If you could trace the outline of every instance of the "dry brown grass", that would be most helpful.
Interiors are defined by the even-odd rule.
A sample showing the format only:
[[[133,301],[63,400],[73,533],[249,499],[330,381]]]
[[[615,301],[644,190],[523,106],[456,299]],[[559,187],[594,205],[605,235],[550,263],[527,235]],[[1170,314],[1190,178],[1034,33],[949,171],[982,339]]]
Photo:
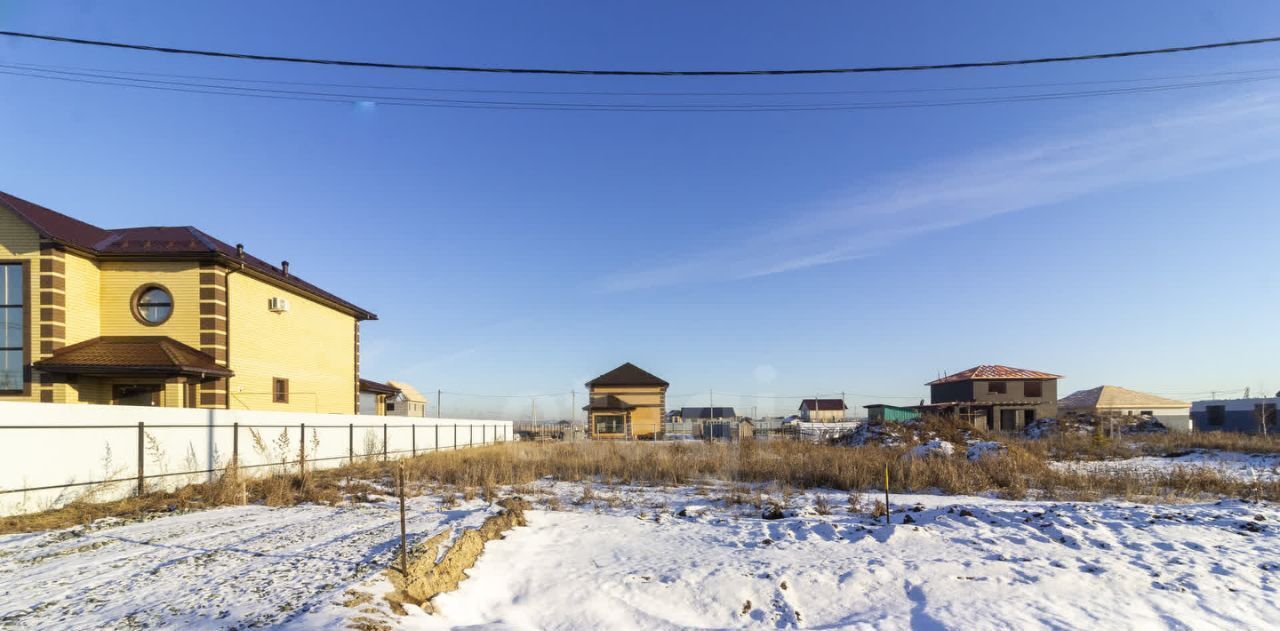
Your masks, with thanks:
[[[1259,451],[1277,440],[1203,434],[1132,437],[1101,444],[1068,436],[1038,441],[1013,441],[1005,455],[970,462],[961,453],[953,457],[905,458],[906,447],[844,447],[785,441],[726,443],[647,443],[643,442],[515,443],[425,455],[405,461],[411,496],[426,492],[441,493],[446,506],[456,505],[455,488],[468,500],[481,496],[492,502],[500,487],[528,485],[547,477],[567,481],[591,481],[609,485],[648,484],[703,487],[708,480],[730,482],[725,501],[763,505],[759,484],[772,483],[784,491],[825,488],[849,491],[881,490],[887,466],[893,492],[996,493],[1008,498],[1039,497],[1050,499],[1091,500],[1112,496],[1138,501],[1189,499],[1217,496],[1280,500],[1280,482],[1244,482],[1211,469],[1170,469],[1156,472],[1110,471],[1103,472],[1065,471],[1048,466],[1049,456],[1108,457],[1173,451],[1197,447]],[[0,532],[24,532],[76,525],[105,517],[253,502],[282,506],[306,502],[329,503],[364,501],[393,489],[394,463],[365,461],[338,468],[308,472],[305,484],[295,473],[240,479],[230,470],[216,482],[102,504],[77,503],[54,511],[0,519]],[[607,502],[586,484],[577,503]]]
[[[1040,439],[1019,441],[1022,447],[1047,458],[1062,460],[1098,460],[1119,459],[1143,456],[1163,456],[1181,453],[1196,449],[1217,450],[1247,453],[1274,454],[1280,453],[1280,437],[1242,434],[1231,432],[1201,432],[1179,433],[1170,432],[1162,434],[1131,434],[1113,438],[1087,434],[1059,434]]]
[[[1165,471],[1074,472],[1050,468],[1044,451],[1018,443],[1010,445],[1007,455],[970,462],[961,455],[949,458],[904,458],[905,448],[863,447],[853,448],[780,441],[737,445],[718,443],[637,443],[516,444],[433,455],[407,464],[413,477],[465,488],[489,479],[501,485],[522,485],[546,477],[570,481],[594,480],[606,484],[696,485],[705,480],[734,481],[726,493],[726,501],[750,504],[756,491],[742,484],[776,483],[782,489],[828,488],[842,490],[882,489],[884,470],[888,466],[893,492],[939,491],[950,495],[995,492],[1014,499],[1034,494],[1039,497],[1080,500],[1115,497],[1137,500],[1223,496],[1280,500],[1280,484],[1243,482],[1211,469],[1176,468]],[[584,487],[582,503],[597,499],[591,487]]]

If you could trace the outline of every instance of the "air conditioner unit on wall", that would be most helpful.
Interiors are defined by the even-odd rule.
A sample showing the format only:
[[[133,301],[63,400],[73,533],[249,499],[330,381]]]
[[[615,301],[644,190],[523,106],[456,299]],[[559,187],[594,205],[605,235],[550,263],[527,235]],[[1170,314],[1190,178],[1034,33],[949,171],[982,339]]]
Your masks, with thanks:
[[[273,297],[269,299],[268,306],[269,310],[276,313],[288,312],[289,306],[287,299],[278,297]]]

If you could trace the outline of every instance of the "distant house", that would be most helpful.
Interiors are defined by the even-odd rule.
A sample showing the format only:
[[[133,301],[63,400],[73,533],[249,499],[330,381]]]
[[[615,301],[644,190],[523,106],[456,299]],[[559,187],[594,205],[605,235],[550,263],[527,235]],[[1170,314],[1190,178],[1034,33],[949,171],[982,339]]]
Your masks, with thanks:
[[[402,381],[388,380],[387,384],[397,389],[400,393],[386,402],[386,416],[424,417],[427,415],[428,403],[426,398],[412,385]]]
[[[1059,411],[1063,413],[1072,412],[1098,417],[1126,417],[1145,416],[1154,418],[1173,431],[1189,431],[1191,427],[1190,415],[1191,403],[1165,398],[1150,394],[1109,385],[1104,385],[1094,388],[1075,392],[1059,400],[1058,405]]]
[[[1277,424],[1277,402],[1280,398],[1280,393],[1274,398],[1245,398],[1225,400],[1208,400],[1196,401],[1191,404],[1191,414],[1194,431],[1227,431],[1247,433],[1261,433],[1261,421],[1265,418],[1267,434],[1274,433],[1280,430]]]
[[[685,407],[680,409],[679,416],[683,421],[713,420],[732,419],[736,418],[736,414],[734,408],[730,407]]]
[[[359,414],[381,416],[386,414],[387,401],[399,394],[399,390],[390,384],[362,378],[359,381]]]
[[[845,402],[841,399],[803,399],[800,405],[800,416],[803,421],[810,422],[825,422],[840,421],[845,418],[847,409]]]
[[[591,401],[583,408],[587,414],[587,428],[591,438],[604,439],[654,438],[662,431],[662,421],[668,383],[628,362],[586,383]]]
[[[863,407],[867,410],[868,420],[873,422],[878,421],[900,422],[916,419],[920,417],[920,412],[914,408],[882,404],[871,404]]]
[[[931,404],[916,407],[921,412],[935,413],[988,430],[1016,431],[1038,418],[1055,416],[1057,412],[1057,381],[1062,376],[1049,373],[997,365],[981,365],[926,383],[931,389]]]

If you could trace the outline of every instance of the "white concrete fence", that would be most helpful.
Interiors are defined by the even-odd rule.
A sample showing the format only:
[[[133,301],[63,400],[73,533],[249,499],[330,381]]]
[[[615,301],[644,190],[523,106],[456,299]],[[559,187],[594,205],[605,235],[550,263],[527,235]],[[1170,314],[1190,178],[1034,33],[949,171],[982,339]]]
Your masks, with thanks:
[[[0,402],[0,516],[33,512],[61,506],[75,500],[110,501],[143,491],[170,490],[187,484],[210,481],[219,476],[234,456],[247,475],[299,471],[300,461],[309,469],[336,467],[352,461],[390,459],[514,440],[510,421],[392,417],[329,414]]]

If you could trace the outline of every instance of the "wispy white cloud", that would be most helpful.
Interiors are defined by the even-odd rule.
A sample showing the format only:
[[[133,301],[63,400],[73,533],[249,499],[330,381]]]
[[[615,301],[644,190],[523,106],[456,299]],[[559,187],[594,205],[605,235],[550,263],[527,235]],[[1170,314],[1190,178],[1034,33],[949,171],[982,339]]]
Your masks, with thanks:
[[[1105,126],[1084,126],[1070,133],[1029,139],[929,164],[884,177],[842,197],[792,213],[778,223],[763,226],[741,241],[678,262],[620,272],[602,279],[602,290],[621,291],[687,283],[732,280],[794,271],[873,255],[890,245],[920,235],[961,226],[1006,213],[1048,205],[1109,189],[1155,182],[1280,158],[1280,94],[1268,92],[1238,95]]]

